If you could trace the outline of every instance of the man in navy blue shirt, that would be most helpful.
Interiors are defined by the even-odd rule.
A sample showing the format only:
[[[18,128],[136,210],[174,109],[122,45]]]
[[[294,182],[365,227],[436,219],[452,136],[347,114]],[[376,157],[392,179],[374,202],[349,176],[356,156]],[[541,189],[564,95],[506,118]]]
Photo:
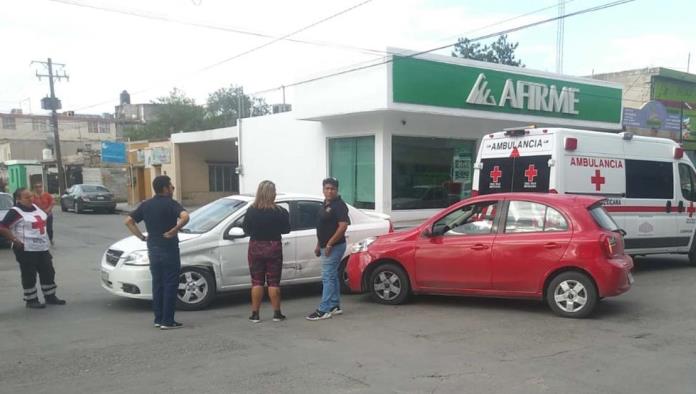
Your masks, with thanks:
[[[156,177],[153,181],[153,188],[156,194],[154,197],[141,203],[126,219],[125,224],[134,235],[147,243],[152,279],[152,300],[155,327],[164,330],[179,328],[183,325],[174,320],[175,308],[178,288],[180,268],[180,260],[178,232],[189,221],[189,215],[179,203],[172,198],[174,190],[171,180],[167,175]],[[137,225],[140,221],[145,221],[147,236],[143,235]]]

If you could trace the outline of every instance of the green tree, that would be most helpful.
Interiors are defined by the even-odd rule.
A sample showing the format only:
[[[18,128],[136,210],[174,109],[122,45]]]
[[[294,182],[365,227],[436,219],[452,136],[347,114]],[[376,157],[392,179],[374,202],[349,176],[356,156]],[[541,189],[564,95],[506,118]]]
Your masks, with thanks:
[[[217,127],[224,127],[235,126],[238,118],[239,102],[241,101],[243,109],[242,112],[242,118],[260,116],[270,114],[271,110],[269,105],[263,99],[251,97],[242,93],[241,88],[236,86],[231,85],[230,87],[219,89],[209,95],[206,106],[208,119]]]
[[[167,138],[173,133],[181,131],[185,132],[189,131],[202,130],[210,128],[212,122],[207,118],[205,107],[198,105],[181,90],[174,88],[168,96],[159,98],[151,102],[154,104],[159,104],[155,110],[154,119],[146,124],[141,126],[126,128],[125,131],[126,136],[134,140],[139,140],[163,138]]]
[[[507,35],[500,35],[497,40],[490,45],[481,46],[479,43],[473,42],[467,38],[459,38],[455,45],[451,56],[489,62],[521,67],[525,67],[521,60],[515,58],[515,51],[519,45],[518,41],[514,43],[507,41]]]

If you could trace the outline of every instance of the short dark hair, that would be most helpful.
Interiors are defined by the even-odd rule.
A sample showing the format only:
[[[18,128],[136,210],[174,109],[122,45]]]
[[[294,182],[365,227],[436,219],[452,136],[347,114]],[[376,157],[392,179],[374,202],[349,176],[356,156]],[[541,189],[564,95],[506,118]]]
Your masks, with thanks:
[[[327,177],[329,178],[325,178],[322,182],[322,187],[324,187],[328,184],[334,186],[337,190],[339,187],[339,180],[333,177]]]
[[[13,193],[13,204],[16,206],[18,203],[18,201],[22,193],[23,192],[27,190],[27,188],[25,187],[18,187]]]
[[[171,185],[171,179],[169,176],[165,175],[161,175],[156,177],[155,177],[152,183],[155,193],[160,194],[164,191],[165,188]]]

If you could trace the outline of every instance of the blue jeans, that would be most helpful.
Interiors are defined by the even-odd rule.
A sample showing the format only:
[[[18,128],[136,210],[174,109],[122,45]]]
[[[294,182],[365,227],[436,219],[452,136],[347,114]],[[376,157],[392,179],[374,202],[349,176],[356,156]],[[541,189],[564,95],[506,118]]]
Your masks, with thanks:
[[[347,246],[345,242],[341,244],[334,245],[329,256],[325,256],[325,249],[321,248],[321,255],[320,259],[322,266],[322,285],[323,283],[322,300],[318,309],[321,312],[328,312],[335,307],[340,306],[340,297],[341,287],[338,269],[342,258],[346,250]]]
[[[164,247],[150,247],[148,251],[150,263],[150,270],[152,278],[152,304],[154,315],[154,323],[165,325],[172,325],[174,321],[175,308],[179,281],[180,265],[180,254],[178,248]]]

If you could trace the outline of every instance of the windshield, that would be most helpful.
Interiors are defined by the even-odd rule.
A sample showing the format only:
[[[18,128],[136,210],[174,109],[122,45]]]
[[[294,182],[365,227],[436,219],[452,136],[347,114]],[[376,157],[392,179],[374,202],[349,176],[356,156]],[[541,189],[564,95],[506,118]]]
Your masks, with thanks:
[[[190,221],[181,231],[185,233],[194,233],[198,234],[208,232],[227,217],[246,205],[247,201],[227,198],[222,198],[204,206],[196,210],[190,214]]]
[[[0,210],[8,210],[12,207],[13,203],[12,199],[9,195],[1,194],[0,195]]]
[[[81,188],[83,192],[90,193],[97,193],[95,192],[102,193],[110,193],[109,190],[102,186],[90,185],[82,185]]]

